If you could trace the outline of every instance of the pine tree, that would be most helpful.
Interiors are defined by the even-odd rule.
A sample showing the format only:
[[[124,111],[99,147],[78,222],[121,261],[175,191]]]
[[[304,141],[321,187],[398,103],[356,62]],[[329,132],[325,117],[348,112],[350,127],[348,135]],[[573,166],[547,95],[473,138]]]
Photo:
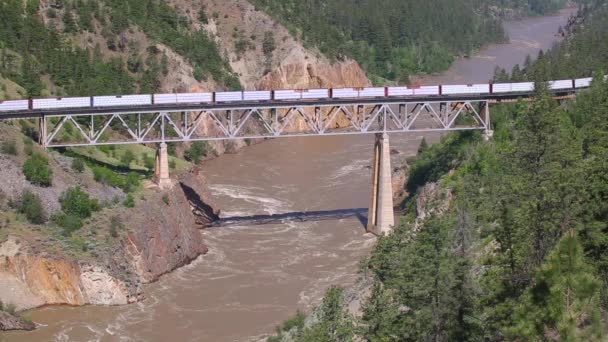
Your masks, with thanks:
[[[560,241],[543,266],[535,276],[535,283],[529,291],[523,296],[523,304],[518,307],[515,313],[515,326],[506,330],[511,339],[536,340],[541,340],[548,335],[553,336],[558,335],[560,341],[572,342],[579,341],[601,341],[603,332],[599,308],[599,292],[601,283],[593,274],[593,268],[588,265],[584,258],[582,247],[572,227]]]
[[[385,290],[381,282],[376,280],[373,286],[370,297],[363,305],[362,312],[360,334],[366,341],[374,342],[387,341],[394,339],[398,336],[404,336],[403,330],[407,328],[400,316],[400,308],[394,301],[390,292]],[[401,311],[405,311],[408,309],[403,305]]]
[[[427,151],[429,147],[426,141],[425,137],[424,136],[418,148],[417,154],[420,155],[426,151]]]

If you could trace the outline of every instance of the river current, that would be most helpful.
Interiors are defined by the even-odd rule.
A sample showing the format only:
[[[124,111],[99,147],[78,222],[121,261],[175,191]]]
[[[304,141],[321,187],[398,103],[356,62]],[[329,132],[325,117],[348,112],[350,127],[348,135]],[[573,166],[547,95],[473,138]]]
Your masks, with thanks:
[[[275,326],[295,313],[297,309],[306,311],[319,303],[326,288],[334,284],[348,286],[356,280],[359,260],[371,251],[375,241],[356,218],[330,221],[290,223],[264,226],[211,228],[202,233],[209,248],[209,253],[145,288],[146,300],[135,304],[118,307],[48,307],[32,311],[32,320],[43,325],[35,332],[4,333],[0,340],[13,341],[249,341],[272,332]],[[338,137],[278,139],[249,147],[236,154],[225,155],[205,163],[203,170],[224,216],[241,216],[339,209],[367,208],[369,198],[373,136],[349,136]],[[509,69],[517,63],[523,63],[526,55],[536,56],[539,50],[549,48],[558,39],[555,33],[574,10],[570,9],[551,16],[506,22],[504,27],[510,38],[510,43],[487,46],[472,57],[457,60],[449,70],[439,75],[422,78],[423,84],[487,82],[491,78],[496,64]],[[390,147],[405,155],[414,155],[422,135],[393,135]],[[437,134],[427,136],[427,140],[438,140]]]

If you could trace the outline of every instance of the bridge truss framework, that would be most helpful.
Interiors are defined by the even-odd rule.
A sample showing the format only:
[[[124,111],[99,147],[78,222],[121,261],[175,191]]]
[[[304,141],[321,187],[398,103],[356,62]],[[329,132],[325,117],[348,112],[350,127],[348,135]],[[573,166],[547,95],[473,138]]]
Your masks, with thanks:
[[[462,100],[452,99],[437,101],[350,103],[300,104],[253,104],[249,106],[195,108],[163,110],[152,108],[134,110],[127,108],[120,108],[97,113],[57,113],[40,116],[40,143],[46,147],[88,146],[118,144],[144,144],[197,141],[276,138],[289,137],[390,133],[472,130],[483,130],[490,133],[489,99],[472,99]]]

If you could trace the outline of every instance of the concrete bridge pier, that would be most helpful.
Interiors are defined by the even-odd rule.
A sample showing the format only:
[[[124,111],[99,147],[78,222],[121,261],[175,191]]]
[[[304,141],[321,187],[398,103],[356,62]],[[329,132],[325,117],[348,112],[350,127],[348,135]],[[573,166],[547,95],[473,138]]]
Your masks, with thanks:
[[[167,149],[167,144],[163,142],[158,145],[156,153],[155,166],[155,171],[154,180],[161,190],[170,189],[172,186],[172,182],[169,173],[169,159]]]
[[[368,215],[367,231],[377,235],[387,234],[391,232],[394,225],[393,199],[392,186],[392,175],[389,136],[387,133],[377,133],[375,138],[373,162],[372,173],[372,190]]]
[[[484,121],[485,128],[483,133],[483,137],[485,141],[489,141],[492,137],[494,133],[494,132],[491,128],[491,122],[490,115],[489,102],[486,102],[484,106]]]
[[[46,121],[44,117],[45,116],[42,116],[38,118],[38,142],[42,147],[46,148],[46,140],[47,134]]]

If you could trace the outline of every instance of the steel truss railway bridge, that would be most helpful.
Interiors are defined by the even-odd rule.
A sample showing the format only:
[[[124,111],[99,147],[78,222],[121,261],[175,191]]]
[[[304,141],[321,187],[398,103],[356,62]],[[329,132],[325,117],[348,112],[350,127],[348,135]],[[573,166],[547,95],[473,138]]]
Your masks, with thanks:
[[[374,134],[376,138],[374,146],[372,185],[368,219],[368,231],[378,234],[388,233],[394,224],[390,158],[389,134],[402,133],[445,132],[467,130],[481,130],[486,138],[492,137],[490,105],[497,103],[531,99],[533,91],[516,93],[387,97],[268,101],[241,101],[233,103],[200,103],[127,105],[98,108],[65,108],[38,110],[22,110],[10,112],[0,112],[0,120],[29,119],[38,119],[40,145],[47,147],[65,147],[119,144],[157,144],[155,181],[162,190],[172,187],[168,164],[167,143],[221,140],[283,138],[359,134]],[[572,98],[580,88],[549,90],[556,99]]]

